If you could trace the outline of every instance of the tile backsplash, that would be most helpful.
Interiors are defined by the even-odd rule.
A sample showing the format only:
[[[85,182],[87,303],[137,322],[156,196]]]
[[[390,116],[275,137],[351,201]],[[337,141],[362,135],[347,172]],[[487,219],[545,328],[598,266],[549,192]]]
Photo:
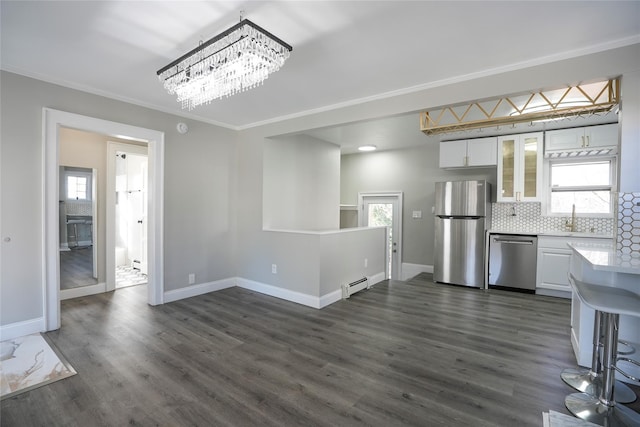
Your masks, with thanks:
[[[640,252],[640,193],[619,193],[618,204],[617,239],[617,248],[624,253]]]
[[[541,203],[537,202],[521,202],[517,203],[492,203],[492,229],[497,230],[546,231],[566,231],[565,224],[570,217],[543,216],[541,212]],[[611,218],[580,217],[579,212],[576,219],[576,227],[575,231],[614,235],[615,231],[615,220]],[[640,206],[637,211],[640,216]],[[636,197],[640,198],[640,194],[636,194]]]

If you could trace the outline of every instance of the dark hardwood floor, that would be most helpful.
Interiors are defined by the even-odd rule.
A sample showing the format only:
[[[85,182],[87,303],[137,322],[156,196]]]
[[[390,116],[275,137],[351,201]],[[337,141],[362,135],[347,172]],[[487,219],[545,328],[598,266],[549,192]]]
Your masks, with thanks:
[[[60,251],[60,288],[64,290],[84,286],[97,284],[97,280],[93,276],[93,246],[77,248],[67,251]]]
[[[572,390],[558,377],[563,368],[576,365],[569,341],[569,301],[497,290],[486,291],[430,283],[430,275],[421,275],[408,282],[386,281],[320,311],[239,288],[233,288],[156,307],[147,306],[145,286],[126,288],[110,293],[62,301],[62,329],[48,334],[79,374],[1,402],[2,426],[86,426],[151,425],[291,426],[308,425],[337,426],[365,425],[378,426],[542,426],[542,411],[552,410],[567,413],[562,400]]]

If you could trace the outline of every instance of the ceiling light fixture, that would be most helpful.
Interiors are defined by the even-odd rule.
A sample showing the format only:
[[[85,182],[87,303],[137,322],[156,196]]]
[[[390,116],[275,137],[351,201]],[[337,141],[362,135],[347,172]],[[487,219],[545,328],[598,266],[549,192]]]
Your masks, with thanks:
[[[213,100],[233,95],[261,84],[272,73],[280,69],[292,51],[292,47],[254,23],[246,19],[242,19],[242,15],[239,23],[209,40],[156,72],[168,93],[177,95],[177,101],[182,103],[182,107],[191,110],[202,104],[209,104]]]
[[[367,152],[374,151],[378,148],[374,145],[362,145],[364,146],[359,146],[358,149],[360,151]]]

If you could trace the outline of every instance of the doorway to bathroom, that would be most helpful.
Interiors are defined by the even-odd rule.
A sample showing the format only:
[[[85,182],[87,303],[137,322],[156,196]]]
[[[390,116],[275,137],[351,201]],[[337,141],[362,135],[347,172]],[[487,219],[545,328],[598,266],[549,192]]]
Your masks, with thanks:
[[[115,289],[147,283],[148,265],[147,243],[148,169],[147,147],[139,145],[108,142],[107,149],[108,162],[107,204],[108,208],[107,213],[108,230],[111,235],[107,243],[107,279],[108,289]],[[109,228],[112,223],[113,227]]]

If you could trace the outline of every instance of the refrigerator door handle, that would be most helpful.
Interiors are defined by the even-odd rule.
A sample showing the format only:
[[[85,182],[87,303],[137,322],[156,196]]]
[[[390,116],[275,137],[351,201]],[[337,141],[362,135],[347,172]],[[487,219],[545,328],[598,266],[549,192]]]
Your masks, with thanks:
[[[446,219],[450,219],[467,220],[477,220],[486,217],[480,216],[451,216],[441,215],[437,215],[438,218]]]

